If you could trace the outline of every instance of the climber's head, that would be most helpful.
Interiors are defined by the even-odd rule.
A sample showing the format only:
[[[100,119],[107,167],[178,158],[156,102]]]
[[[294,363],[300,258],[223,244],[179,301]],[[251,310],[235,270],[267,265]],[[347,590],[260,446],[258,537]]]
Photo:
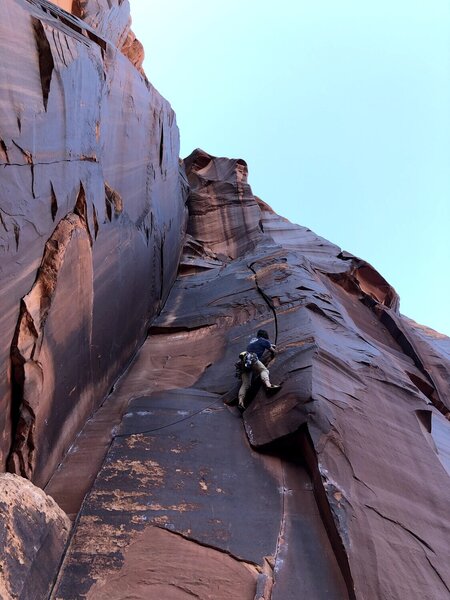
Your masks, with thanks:
[[[266,330],[260,329],[259,331],[258,329],[257,336],[259,338],[263,338],[268,340],[269,338],[268,332]]]

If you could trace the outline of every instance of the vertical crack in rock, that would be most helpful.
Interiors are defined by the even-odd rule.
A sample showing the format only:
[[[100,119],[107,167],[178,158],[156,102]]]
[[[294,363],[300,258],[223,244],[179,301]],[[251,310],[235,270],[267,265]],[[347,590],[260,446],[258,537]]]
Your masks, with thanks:
[[[5,141],[2,139],[0,139],[0,158],[8,163],[10,162],[7,147]]]
[[[56,288],[59,272],[64,262],[65,254],[74,233],[78,229],[84,229],[91,240],[86,222],[80,214],[70,213],[59,222],[52,235],[46,243],[42,260],[34,283],[29,293],[21,299],[19,316],[10,351],[12,380],[11,384],[12,394],[13,430],[11,450],[8,459],[8,470],[31,479],[36,461],[35,452],[35,436],[36,412],[39,408],[39,400],[46,383],[40,355],[44,338],[44,328],[52,303]],[[75,209],[82,212],[83,203],[81,191]]]
[[[51,212],[52,220],[55,221],[56,216],[58,209],[58,204],[57,199],[52,182],[50,182],[51,192]]]
[[[274,558],[271,556],[264,557],[263,567],[261,571],[258,576],[255,595],[254,600],[271,600],[272,596],[272,592],[274,584]]]
[[[164,154],[164,127],[162,121],[161,123],[161,130],[159,148],[159,165],[162,171],[163,158]]]
[[[278,338],[278,323],[276,309],[272,300],[263,290],[258,283],[258,279],[257,272],[253,265],[256,263],[252,263],[246,266],[253,272],[255,281],[256,288],[263,298],[273,314],[275,331],[274,342],[276,345]]]
[[[121,214],[123,210],[123,202],[122,198],[118,192],[112,188],[105,181],[105,201],[106,215],[107,219],[111,222],[112,218],[112,210],[114,209],[115,217]]]
[[[273,576],[274,586],[276,586],[276,576],[278,569],[278,563],[280,560],[280,555],[282,551],[282,548],[285,543],[286,521],[287,521],[286,514],[286,476],[283,464],[281,462],[282,482],[281,491],[282,499],[281,512],[280,527],[278,536],[276,544],[276,548],[274,557]]]
[[[31,191],[33,199],[37,198],[36,197],[35,192],[35,174],[34,165],[31,161],[30,167],[31,171]]]
[[[318,507],[333,550],[347,588],[350,600],[356,600],[353,580],[350,569],[347,552],[341,534],[338,530],[333,512],[320,472],[316,452],[306,426],[304,426],[302,434],[302,453],[305,455],[314,485],[314,491]],[[276,583],[277,563],[284,538],[284,533],[286,525],[285,502],[286,487],[285,482],[285,475],[283,470],[282,499],[282,515],[275,556],[274,575],[274,587]],[[274,316],[275,332],[275,344],[278,338],[278,325],[276,308],[271,297],[266,294],[259,284],[254,262],[246,266],[254,273],[256,287],[264,299]]]
[[[17,252],[19,247],[20,233],[20,228],[18,224],[14,222],[13,226],[14,230],[14,234],[16,246],[16,250]]]
[[[80,183],[80,187],[79,192],[74,209],[74,214],[80,218],[87,233],[90,241],[91,247],[93,244],[92,236],[90,231],[87,210],[86,194],[82,183]]]
[[[7,226],[3,217],[3,212],[0,208],[0,224],[4,227],[2,228],[7,232],[9,231]]]
[[[45,33],[44,27],[39,19],[32,17],[32,20],[36,44],[38,53],[39,67],[43,101],[45,111],[47,111],[48,98],[49,96],[51,81],[54,68],[54,62],[49,42]]]
[[[99,227],[97,215],[97,212],[94,204],[92,204],[92,212],[94,227],[94,239],[96,240],[98,235]]]
[[[163,309],[162,308],[163,299],[164,291],[164,250],[165,238],[164,233],[161,238],[160,247],[160,284],[159,307],[160,305],[159,310]]]
[[[307,425],[304,425],[300,430],[298,438],[301,452],[305,459],[306,465],[313,482],[313,489],[319,511],[339,567],[341,571],[345,584],[347,588],[350,600],[356,600],[355,588],[347,553],[342,536],[342,532],[339,532],[330,502],[324,486],[324,482],[319,467],[317,455]]]

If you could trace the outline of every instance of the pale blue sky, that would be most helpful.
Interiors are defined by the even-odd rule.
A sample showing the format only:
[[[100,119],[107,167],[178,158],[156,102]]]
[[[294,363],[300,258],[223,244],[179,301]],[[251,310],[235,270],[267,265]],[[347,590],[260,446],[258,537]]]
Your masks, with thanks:
[[[450,2],[446,0],[415,1],[289,0],[208,0],[131,0],[133,28],[146,50],[145,70],[150,80],[173,105],[180,129],[182,158],[198,146],[214,155],[245,158],[249,166],[249,181],[254,192],[289,220],[307,227],[374,265],[401,296],[401,313],[450,336]]]

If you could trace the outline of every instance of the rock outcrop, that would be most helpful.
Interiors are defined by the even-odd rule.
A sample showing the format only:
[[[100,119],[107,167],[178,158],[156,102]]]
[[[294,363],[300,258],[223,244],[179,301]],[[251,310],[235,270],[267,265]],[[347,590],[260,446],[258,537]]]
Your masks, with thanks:
[[[189,587],[204,576],[205,565],[214,564],[217,549],[257,572],[251,587],[238,598],[284,600],[291,598],[447,598],[450,588],[446,565],[450,544],[450,529],[446,515],[450,490],[448,440],[450,429],[445,372],[449,373],[448,339],[418,326],[399,314],[399,298],[391,286],[367,263],[352,256],[303,227],[292,225],[251,194],[243,161],[218,159],[198,150],[185,161],[190,186],[188,235],[177,281],[160,316],[154,322],[148,338],[116,394],[131,399],[92,490],[87,496],[54,598],[94,598],[113,581],[125,585],[136,547],[145,547],[147,555],[156,555],[162,528],[169,532],[170,560],[185,561],[177,548],[179,535],[190,543],[194,555],[198,544],[209,549],[201,563],[192,567],[188,585],[184,569],[175,569],[165,583],[165,597],[225,598],[234,588],[227,582],[212,595]],[[234,403],[237,391],[233,365],[240,351],[259,327],[267,328],[279,351],[270,368],[272,380],[282,383],[282,390],[271,396],[255,385],[243,416],[244,436]],[[158,593],[162,572],[144,564],[139,585]],[[129,583],[138,597],[142,587]],[[92,547],[88,540],[103,540]]]
[[[129,2],[117,0],[4,0],[0,25],[0,53],[6,85],[0,86],[0,247],[1,251],[0,454],[2,467],[31,479],[3,474],[0,495],[5,550],[0,581],[2,598],[67,600],[121,598],[284,600],[305,597],[315,600],[443,600],[450,597],[448,498],[450,494],[450,340],[400,315],[398,294],[371,265],[275,213],[250,191],[245,161],[214,157],[198,149],[179,165],[178,132],[171,107],[148,82],[142,71],[143,49],[130,30]],[[259,327],[268,330],[279,351],[269,366],[272,380],[283,386],[271,396],[254,381],[242,416],[235,405],[239,383],[234,376],[234,362]],[[69,542],[68,514],[75,523]]]
[[[4,600],[12,600],[18,598],[25,600],[33,600],[47,598],[51,590],[69,534],[71,524],[68,518],[52,499],[26,479],[12,474],[0,474],[0,536],[2,549],[0,559],[0,597]]]
[[[83,17],[83,21],[45,0],[6,0],[1,8],[0,39],[4,84],[0,91],[1,130],[0,137],[0,243],[2,253],[0,387],[0,462],[5,467],[44,486],[89,416],[95,411],[145,337],[148,324],[162,306],[176,274],[185,226],[185,183],[179,172],[179,144],[174,112],[134,66],[141,66],[130,39],[128,2],[75,1],[73,12]]]

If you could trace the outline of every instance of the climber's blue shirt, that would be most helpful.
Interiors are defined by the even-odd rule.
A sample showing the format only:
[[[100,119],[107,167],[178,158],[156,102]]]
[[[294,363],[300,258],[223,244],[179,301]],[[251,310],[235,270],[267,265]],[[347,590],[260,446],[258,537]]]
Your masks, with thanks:
[[[257,353],[258,359],[262,359],[261,358],[265,350],[271,348],[271,344],[270,341],[264,338],[253,338],[250,342],[247,347],[247,352]]]

